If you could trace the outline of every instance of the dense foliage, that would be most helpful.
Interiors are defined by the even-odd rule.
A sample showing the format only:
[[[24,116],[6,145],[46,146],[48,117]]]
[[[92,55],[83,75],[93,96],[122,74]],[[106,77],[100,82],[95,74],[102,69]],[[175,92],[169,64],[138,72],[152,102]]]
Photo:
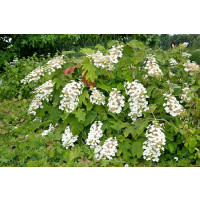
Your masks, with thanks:
[[[2,131],[0,152],[2,156],[0,162],[2,166],[122,166],[126,165],[133,166],[196,166],[200,164],[199,140],[200,140],[199,122],[200,96],[199,66],[189,60],[190,54],[187,53],[187,42],[167,51],[159,49],[153,50],[138,40],[132,40],[127,43],[120,41],[110,41],[106,47],[99,45],[92,49],[85,48],[80,51],[85,56],[77,57],[71,57],[65,51],[63,56],[58,54],[53,58],[48,58],[42,61],[31,60],[34,70],[22,78],[23,87],[34,87],[31,99],[24,100],[24,106],[20,115],[10,114],[11,118],[5,114],[0,116],[4,120],[0,127]],[[8,127],[5,128],[5,124],[11,124],[12,130]],[[7,113],[6,108],[1,108]],[[17,100],[13,107],[17,104]]]

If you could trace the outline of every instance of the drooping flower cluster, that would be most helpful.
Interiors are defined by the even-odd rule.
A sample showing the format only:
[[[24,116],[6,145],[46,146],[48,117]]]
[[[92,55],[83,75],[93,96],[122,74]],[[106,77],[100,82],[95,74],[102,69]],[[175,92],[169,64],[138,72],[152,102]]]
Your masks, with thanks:
[[[154,56],[148,56],[147,59],[145,68],[148,72],[148,76],[155,77],[162,77],[163,75],[163,73],[160,68],[159,65],[158,65],[156,60]]]
[[[164,124],[160,124],[156,121],[155,121],[147,127],[147,131],[146,131],[145,135],[147,139],[143,144],[144,153],[143,151],[143,158],[147,160],[151,160],[157,162],[159,161],[159,157],[161,154],[161,150],[164,150],[164,147],[163,147],[166,143],[165,135],[163,131]]]
[[[49,76],[50,75],[54,72],[55,72],[56,69],[58,69],[62,68],[62,65],[66,63],[65,62],[63,58],[64,57],[63,55],[61,56],[55,57],[50,60],[47,62],[47,66],[45,68],[45,72],[48,72]]]
[[[77,141],[78,137],[77,135],[75,136],[74,137],[71,131],[70,132],[70,128],[71,127],[67,126],[64,133],[63,132],[62,139],[62,143],[63,147],[67,149],[71,146],[72,147],[74,147],[74,143]]]
[[[36,110],[39,108],[43,108],[42,101],[46,100],[47,102],[51,100],[54,84],[52,81],[53,80],[49,80],[39,87],[34,90],[36,91],[32,92],[36,94],[32,102],[29,107],[28,113],[31,114],[35,115],[36,114]]]
[[[194,72],[199,70],[200,69],[198,64],[193,61],[192,63],[189,59],[183,66],[186,67],[183,69],[187,72]]]
[[[95,87],[93,88],[92,89],[92,94],[90,96],[90,102],[94,104],[101,105],[101,104],[104,105],[105,103],[105,95],[104,97],[103,93],[96,89],[96,87]]]
[[[176,66],[178,64],[176,60],[172,58],[169,60],[170,65],[172,66]]]
[[[21,83],[26,84],[26,83],[30,83],[30,82],[34,81],[34,82],[39,80],[41,77],[42,76],[44,76],[44,67],[38,66],[40,67],[38,67],[35,69],[30,73],[23,79],[22,78]]]
[[[184,102],[189,102],[192,98],[186,95],[193,90],[191,89],[193,88],[186,87],[182,89],[183,93],[180,95],[181,101],[182,99],[181,103]]]
[[[187,53],[188,52],[183,52],[182,55],[182,57],[188,58],[191,57],[191,54]]]
[[[43,131],[41,134],[43,137],[47,135],[55,130],[55,128],[52,123],[51,123],[48,129]]]
[[[119,93],[121,92],[119,91],[115,88],[111,89],[114,90],[110,93],[109,97],[108,102],[109,111],[115,113],[120,113],[123,107],[124,107],[125,101],[124,102],[125,97]]]
[[[103,69],[105,68],[107,70],[113,70],[114,68],[114,64],[118,63],[118,58],[121,57],[122,57],[122,53],[123,45],[120,45],[116,47],[114,45],[109,51],[108,49],[108,53],[107,55],[103,55],[103,53],[99,51],[97,51],[97,52],[90,55],[88,55],[86,56],[94,61],[94,65],[98,68],[102,68]]]
[[[147,94],[147,90],[145,89],[143,85],[136,80],[132,82],[126,82],[124,86],[125,86],[125,88],[126,94],[130,96],[130,97],[128,100],[131,112],[127,115],[131,117],[133,121],[135,121],[137,117],[141,117],[143,112],[147,112],[145,111],[149,110],[148,103],[149,102],[145,99],[149,97],[145,94]]]
[[[96,146],[100,143],[100,139],[103,135],[103,130],[101,129],[103,124],[102,123],[101,121],[95,121],[90,128],[90,132],[89,132],[87,140],[86,139],[86,144],[90,146],[90,148],[94,148]]]
[[[48,80],[50,81],[47,81],[43,84],[34,90],[36,91],[32,92],[36,94],[35,98],[37,98],[43,101],[44,100],[46,100],[48,103],[50,99],[51,99],[54,85],[55,83],[52,82],[52,80]]]
[[[165,98],[165,99],[167,102],[163,104],[165,111],[170,114],[170,115],[174,117],[177,116],[181,115],[184,111],[184,108],[183,107],[179,102],[173,95],[169,94],[164,94]]]
[[[79,98],[78,98],[82,93],[83,88],[84,84],[81,81],[77,82],[73,80],[69,83],[68,82],[64,88],[63,88],[62,92],[63,94],[59,97],[63,97],[63,98],[60,102],[60,104],[59,109],[64,110],[68,113],[71,113],[75,108],[78,104]]]
[[[63,65],[65,62],[63,58],[63,56],[58,56],[60,57],[56,57],[52,59],[47,62],[47,66],[46,67],[40,66],[35,69],[30,73],[23,79],[22,78],[21,83],[25,83],[23,84],[29,83],[33,81],[35,82],[39,80],[42,77],[40,76],[44,76],[44,73],[47,72],[48,72],[49,75],[51,75],[51,73],[55,72],[56,69],[62,68],[61,65]]]
[[[116,138],[111,137],[107,139],[101,147],[100,145],[96,146],[96,147],[94,151],[95,153],[95,158],[98,160],[103,159],[107,159],[111,160],[115,155],[117,151],[117,149],[118,143]]]

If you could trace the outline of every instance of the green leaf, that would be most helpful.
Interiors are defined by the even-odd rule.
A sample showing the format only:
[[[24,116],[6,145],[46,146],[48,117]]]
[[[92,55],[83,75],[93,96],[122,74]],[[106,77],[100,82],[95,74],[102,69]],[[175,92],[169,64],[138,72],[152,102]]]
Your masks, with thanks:
[[[84,92],[79,96],[79,103],[81,106],[83,102],[84,105],[87,105],[87,101],[86,98],[89,98],[89,95],[87,90],[82,91]]]
[[[83,74],[87,73],[86,76],[86,80],[93,82],[97,79],[96,68],[93,64],[89,63],[87,63],[82,66],[83,71],[82,75],[85,75]]]
[[[115,130],[119,131],[124,128],[127,127],[128,123],[125,123],[119,120],[113,120],[110,122],[114,125],[109,126]]]
[[[142,156],[143,152],[143,147],[142,149],[143,145],[143,144],[146,139],[145,138],[142,138],[138,139],[139,140],[133,142],[131,148],[132,155],[133,157],[137,156],[139,158]]]
[[[74,117],[71,121],[70,119],[69,125],[70,123],[70,128],[71,132],[75,135],[79,135],[82,131],[84,129],[83,125],[79,123],[78,119]]]
[[[132,40],[127,44],[129,45],[133,47],[133,48],[137,48],[141,50],[144,50],[145,48],[144,44],[141,42],[137,40]]]
[[[88,125],[93,123],[97,115],[97,112],[93,111],[91,111],[87,112],[87,113],[85,121],[84,126],[88,126]]]
[[[58,121],[60,118],[62,111],[59,109],[55,107],[51,107],[51,109],[48,109],[48,111],[50,115],[50,120],[51,118],[54,123]]]
[[[85,113],[84,109],[80,109],[80,108],[77,110],[73,111],[73,115],[74,113],[76,117],[77,117],[79,122],[81,121],[85,121],[86,111]]]
[[[85,54],[92,54],[93,52],[93,50],[89,48],[83,48],[79,51]]]

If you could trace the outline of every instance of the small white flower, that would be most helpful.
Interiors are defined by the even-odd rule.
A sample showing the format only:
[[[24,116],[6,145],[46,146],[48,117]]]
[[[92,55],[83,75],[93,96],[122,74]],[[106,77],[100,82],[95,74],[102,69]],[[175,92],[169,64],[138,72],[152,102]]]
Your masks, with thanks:
[[[178,157],[174,157],[175,160],[178,161]]]
[[[129,167],[129,165],[127,164],[125,164],[124,167]]]

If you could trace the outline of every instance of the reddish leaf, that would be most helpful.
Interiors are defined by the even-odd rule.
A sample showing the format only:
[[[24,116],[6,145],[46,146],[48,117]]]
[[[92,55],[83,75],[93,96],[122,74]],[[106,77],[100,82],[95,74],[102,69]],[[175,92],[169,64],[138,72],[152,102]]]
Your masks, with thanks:
[[[87,87],[95,86],[95,82],[93,82],[86,80],[86,78],[87,72],[82,76],[83,80],[82,79],[83,83],[85,83],[89,86]]]
[[[68,68],[63,72],[63,76],[61,77],[63,77],[67,74],[71,74],[75,71],[73,70],[79,65],[75,65],[72,67]]]

